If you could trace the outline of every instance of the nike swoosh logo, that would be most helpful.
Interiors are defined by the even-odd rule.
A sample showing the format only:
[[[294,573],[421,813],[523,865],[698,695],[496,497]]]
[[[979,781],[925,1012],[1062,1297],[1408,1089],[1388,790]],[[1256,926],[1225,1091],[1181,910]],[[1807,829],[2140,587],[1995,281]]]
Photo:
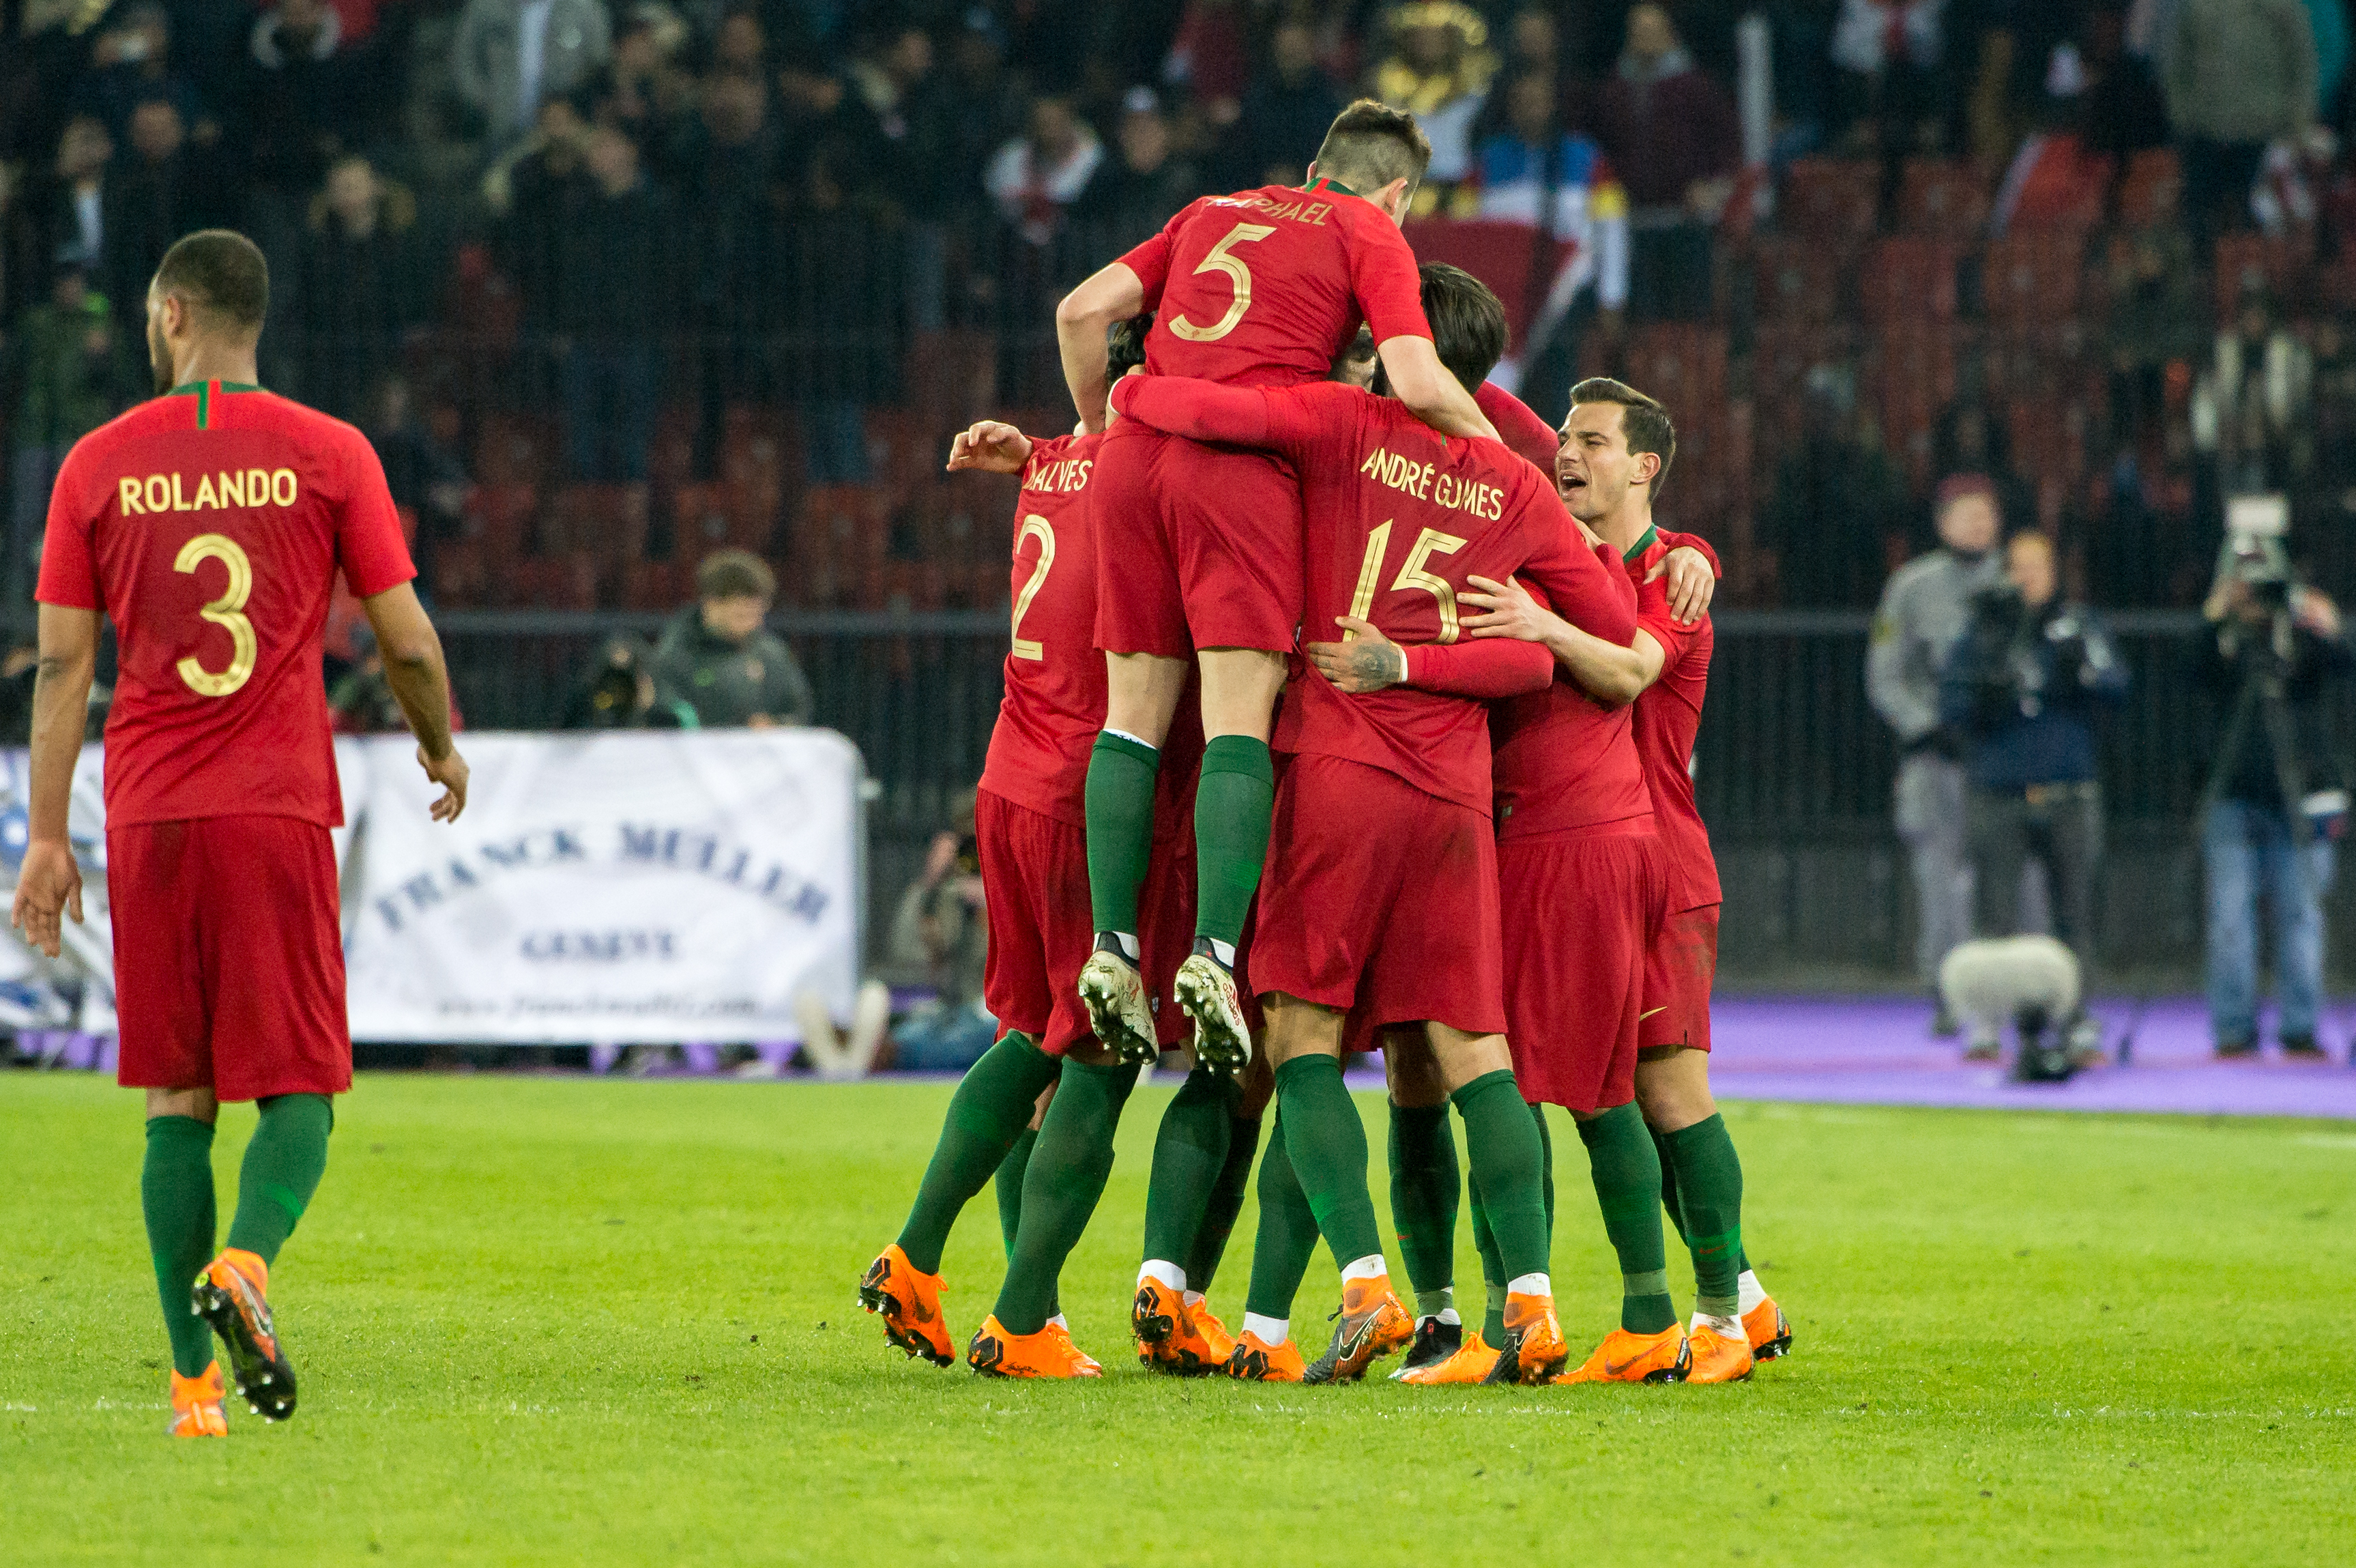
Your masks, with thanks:
[[[1607,1362],[1605,1369],[1607,1376],[1618,1377],[1644,1359],[1642,1354],[1621,1363],[1614,1364]]]
[[[1666,1011],[1665,1005],[1648,1010],[1640,1014],[1640,1022],[1646,1018]]]

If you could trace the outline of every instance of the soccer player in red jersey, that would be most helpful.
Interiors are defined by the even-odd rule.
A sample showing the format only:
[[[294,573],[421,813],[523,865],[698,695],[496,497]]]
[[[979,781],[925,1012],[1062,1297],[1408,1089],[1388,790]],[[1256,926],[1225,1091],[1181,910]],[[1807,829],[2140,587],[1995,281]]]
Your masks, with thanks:
[[[115,623],[120,669],[104,740],[107,862],[120,1019],[119,1082],[147,1090],[143,1208],[172,1351],[175,1435],[226,1435],[217,1332],[239,1392],[265,1419],[284,1420],[295,1410],[296,1383],[267,1299],[269,1270],[322,1178],[336,1095],[350,1088],[351,1061],[331,830],[342,817],[322,672],[323,626],[338,570],[365,608],[428,778],[444,788],[431,815],[454,822],[465,805],[468,769],[451,742],[447,681],[438,640],[411,585],[413,571],[378,457],[358,430],[256,386],[255,352],[269,295],[263,255],[241,235],[209,230],[182,238],[164,256],[147,295],[148,338],[159,396],[83,437],[66,458],[52,495],[37,585],[39,660],[32,738],[30,832],[12,919],[48,955],[59,952],[62,917],[80,920],[80,880],[68,839],[68,794],[80,743],[102,612]],[[225,1249],[217,1254],[210,1150],[220,1101],[260,1102]]]
[[[1098,1036],[1136,1061],[1151,1059],[1153,1042],[1135,933],[1160,749],[1193,665],[1199,664],[1205,747],[1195,814],[1199,900],[1195,947],[1176,981],[1179,1003],[1194,1020],[1199,1058],[1233,1071],[1249,1058],[1250,1042],[1233,977],[1236,951],[1265,855],[1275,785],[1267,736],[1301,612],[1301,494],[1284,464],[1260,454],[1210,448],[1134,428],[1111,433],[1098,461],[1098,643],[1108,658],[1106,727],[1092,754],[1087,789],[1088,858],[1097,944],[1079,983]],[[1273,186],[1191,203],[1160,233],[1084,282],[1058,307],[1058,332],[1066,377],[1086,429],[1101,427],[1106,402],[1104,333],[1112,322],[1156,309],[1147,371],[1240,386],[1285,386],[1323,380],[1364,320],[1398,398],[1448,434],[1495,435],[1469,392],[1440,366],[1419,306],[1414,258],[1397,225],[1430,155],[1413,116],[1363,100],[1336,117],[1301,189]]]
[[[1224,387],[1179,378],[1139,377],[1117,387],[1114,405],[1136,421],[1195,439],[1269,448],[1288,457],[1304,484],[1310,621],[1419,644],[1427,688],[1443,684],[1439,665],[1458,667],[1446,696],[1432,688],[1349,698],[1304,664],[1292,682],[1274,743],[1289,758],[1276,803],[1269,859],[1280,873],[1261,887],[1251,974],[1266,1007],[1286,1158],[1344,1276],[1344,1301],[1333,1348],[1304,1373],[1312,1381],[1352,1377],[1413,1330],[1392,1293],[1365,1179],[1366,1144],[1339,1070],[1345,1022],[1355,1009],[1365,1027],[1419,1023],[1467,1129],[1474,1175],[1511,1269],[1511,1321],[1500,1377],[1526,1380],[1553,1372],[1568,1355],[1553,1316],[1538,1132],[1516,1089],[1505,1037],[1485,697],[1547,685],[1553,661],[1457,646],[1457,591],[1472,573],[1521,573],[1574,619],[1610,638],[1633,634],[1634,596],[1616,561],[1607,565],[1580,541],[1545,476],[1493,440],[1441,437],[1397,402],[1332,382],[1286,389]],[[1445,362],[1469,392],[1505,348],[1504,309],[1485,286],[1454,267],[1421,268],[1421,301],[1442,341],[1459,347]],[[1299,1359],[1286,1334],[1297,1265],[1287,1279],[1257,1256],[1238,1375],[1279,1376]]]

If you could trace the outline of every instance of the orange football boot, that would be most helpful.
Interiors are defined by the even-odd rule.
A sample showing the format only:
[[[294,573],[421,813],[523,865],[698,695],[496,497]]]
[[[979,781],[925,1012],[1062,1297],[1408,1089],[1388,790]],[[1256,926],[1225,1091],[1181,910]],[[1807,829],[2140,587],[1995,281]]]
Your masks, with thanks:
[[[1500,1359],[1500,1352],[1487,1345],[1476,1326],[1454,1353],[1445,1359],[1398,1374],[1398,1381],[1421,1386],[1480,1383],[1486,1380]]]
[[[1344,1282],[1344,1302],[1333,1316],[1339,1320],[1333,1339],[1324,1353],[1304,1371],[1303,1380],[1312,1383],[1357,1381],[1374,1360],[1408,1344],[1414,1337],[1414,1317],[1391,1291],[1387,1274]]]
[[[989,1316],[968,1346],[967,1359],[975,1371],[985,1375],[1012,1378],[1064,1379],[1102,1376],[1100,1366],[1079,1353],[1066,1333],[1053,1324],[1031,1335],[1016,1336],[1006,1330],[994,1315]]]
[[[1200,1345],[1199,1352],[1205,1372],[1215,1372],[1224,1368],[1236,1348],[1236,1339],[1205,1299],[1189,1305],[1187,1309],[1189,1319]]]
[[[1150,1279],[1141,1282],[1132,1306],[1132,1326],[1136,1335],[1140,1359],[1149,1369],[1183,1376],[1203,1376],[1221,1370],[1234,1348],[1233,1340],[1206,1307],[1188,1307],[1182,1294]],[[1208,1316],[1215,1338],[1205,1332],[1198,1319]]]
[[[1742,1321],[1754,1361],[1764,1361],[1782,1358],[1791,1352],[1793,1337],[1785,1316],[1772,1297],[1763,1299],[1742,1317]]]
[[[1270,1346],[1248,1330],[1235,1342],[1234,1350],[1223,1368],[1227,1375],[1237,1380],[1279,1382],[1301,1382],[1307,1368],[1299,1348],[1290,1337],[1278,1346]]]
[[[1102,1376],[1102,1365],[1078,1348],[1071,1337],[1066,1324],[1055,1319],[1051,1319],[1044,1331],[1059,1338],[1073,1358],[1080,1376]]]
[[[1618,1327],[1611,1332],[1583,1365],[1553,1380],[1559,1383],[1602,1382],[1680,1382],[1686,1380],[1691,1369],[1691,1351],[1683,1327],[1674,1325],[1655,1335],[1641,1335]]]
[[[220,1364],[216,1359],[198,1377],[187,1379],[174,1370],[171,1375],[171,1404],[174,1413],[168,1431],[174,1438],[224,1437],[228,1434],[224,1411],[225,1387]]]
[[[1706,1324],[1688,1334],[1691,1368],[1686,1380],[1699,1383],[1727,1382],[1749,1380],[1753,1369],[1753,1356],[1746,1337],[1724,1335]]]
[[[1530,1385],[1551,1380],[1566,1365],[1569,1351],[1561,1333],[1551,1296],[1517,1294],[1509,1294],[1505,1309],[1505,1344],[1498,1348],[1494,1364],[1483,1381]]]
[[[859,1288],[859,1298],[866,1312],[882,1316],[887,1340],[914,1358],[920,1356],[939,1367],[954,1366],[957,1357],[938,1301],[945,1285],[940,1276],[916,1271],[897,1243],[888,1246],[869,1267]]]
[[[267,1296],[268,1264],[258,1255],[243,1249],[228,1248],[197,1277],[192,1289],[192,1310],[210,1326],[228,1351],[230,1374],[239,1393],[255,1412],[273,1422],[287,1420],[296,1408],[295,1375],[277,1338]]]

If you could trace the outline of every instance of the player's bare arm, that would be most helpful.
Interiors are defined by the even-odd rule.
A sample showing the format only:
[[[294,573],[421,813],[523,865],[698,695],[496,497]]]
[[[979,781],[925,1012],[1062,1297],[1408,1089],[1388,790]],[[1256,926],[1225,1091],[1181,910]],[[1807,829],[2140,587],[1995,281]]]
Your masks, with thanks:
[[[1669,552],[1646,575],[1646,584],[1665,578],[1665,591],[1671,618],[1680,625],[1695,624],[1707,613],[1713,599],[1717,578],[1707,556],[1690,545],[1681,545]]]
[[[1391,392],[1428,424],[1446,435],[1498,439],[1496,429],[1480,409],[1472,393],[1442,363],[1431,340],[1408,333],[1388,338],[1376,347]]]
[[[409,582],[361,601],[383,659],[384,674],[419,745],[419,762],[428,778],[444,788],[444,794],[430,807],[433,820],[453,823],[464,810],[469,777],[468,767],[455,746],[450,727],[450,703],[446,669],[438,636]]]
[[[977,470],[1018,475],[1029,459],[1033,443],[1012,424],[985,419],[955,435],[946,467],[948,471]]]
[[[1108,388],[1106,334],[1115,323],[1133,317],[1144,308],[1143,284],[1129,266],[1117,261],[1099,270],[1069,293],[1057,306],[1055,325],[1064,372],[1085,433],[1100,433],[1105,427]]]
[[[1515,581],[1498,582],[1474,575],[1467,580],[1473,586],[1459,594],[1460,604],[1477,607],[1480,613],[1462,617],[1462,625],[1472,638],[1509,638],[1545,644],[1576,683],[1592,697],[1615,706],[1633,701],[1659,678],[1665,657],[1658,642],[1640,628],[1627,648],[1615,645],[1580,628],[1547,608]]]
[[[82,922],[81,877],[70,843],[68,815],[73,775],[82,744],[98,641],[97,611],[43,604],[38,608],[38,653],[31,741],[29,837],[12,911],[12,924],[48,958],[60,955],[63,917]]]
[[[1361,694],[1380,691],[1408,681],[1406,651],[1370,623],[1355,617],[1336,617],[1347,639],[1337,642],[1315,642],[1305,645],[1304,651],[1317,670],[1344,693]]]

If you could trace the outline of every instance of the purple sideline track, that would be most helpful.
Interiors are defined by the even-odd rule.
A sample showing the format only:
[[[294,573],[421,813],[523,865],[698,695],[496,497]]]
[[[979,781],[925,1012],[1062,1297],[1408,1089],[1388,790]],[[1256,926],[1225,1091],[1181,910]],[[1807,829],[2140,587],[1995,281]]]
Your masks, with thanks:
[[[2112,1047],[2133,1024],[2132,1064],[2083,1070],[2064,1085],[2015,1085],[2001,1065],[1962,1062],[1962,1042],[1931,1038],[1929,1003],[1912,998],[1825,996],[1719,996],[1713,1003],[1712,1089],[1720,1098],[1893,1105],[2356,1119],[2356,1074],[2347,1064],[2348,1020],[2328,1012],[2323,1035],[2331,1057],[2319,1061],[2286,1060],[2269,1042],[2261,1057],[2223,1063],[2212,1058],[2206,1009],[2198,998],[2158,998],[2140,1009],[2127,1001],[2098,1001],[2094,1007]],[[1353,1073],[1353,1087],[1379,1087],[1379,1073]]]

